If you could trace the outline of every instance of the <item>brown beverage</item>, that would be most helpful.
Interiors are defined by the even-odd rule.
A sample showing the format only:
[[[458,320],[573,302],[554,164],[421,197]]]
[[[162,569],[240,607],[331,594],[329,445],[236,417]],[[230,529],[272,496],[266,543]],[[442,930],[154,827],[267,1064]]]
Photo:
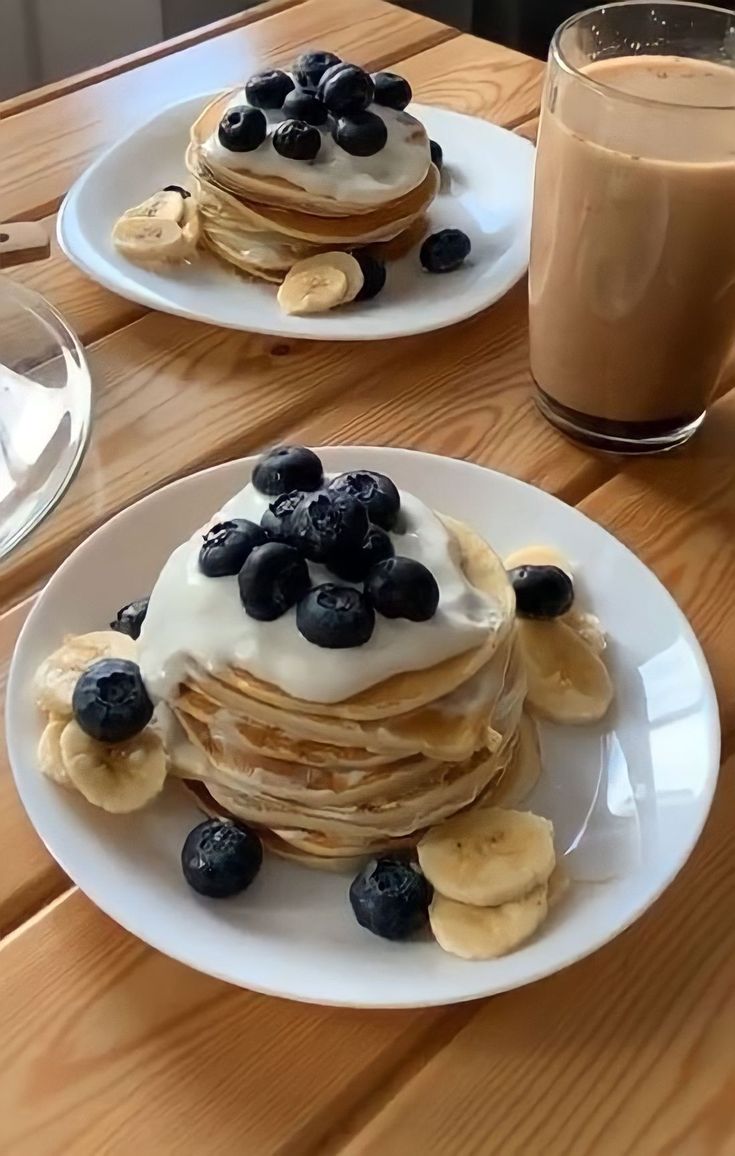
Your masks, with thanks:
[[[580,76],[562,74],[548,95],[539,135],[530,276],[531,365],[542,409],[555,423],[590,442],[614,449],[657,448],[685,439],[702,416],[735,339],[735,66],[676,56],[625,55],[584,65]]]

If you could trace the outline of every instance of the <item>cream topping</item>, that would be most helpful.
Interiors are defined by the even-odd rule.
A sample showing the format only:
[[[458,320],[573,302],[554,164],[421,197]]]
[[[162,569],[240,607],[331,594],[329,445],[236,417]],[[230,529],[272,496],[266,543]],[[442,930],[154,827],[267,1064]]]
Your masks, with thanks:
[[[174,551],[163,568],[152,593],[139,644],[139,661],[145,682],[154,699],[165,699],[172,694],[191,660],[211,673],[234,665],[300,699],[322,703],[340,702],[398,673],[427,668],[477,646],[502,625],[502,610],[490,598],[469,584],[453,554],[449,532],[433,511],[415,496],[401,493],[404,532],[391,534],[396,553],[420,561],[432,571],[440,589],[439,607],[432,619],[423,622],[377,617],[372,638],[363,646],[338,650],[323,649],[307,641],[297,630],[295,608],[273,622],[261,622],[249,617],[241,604],[236,577],[209,578],[200,571],[197,560],[202,538],[200,530]],[[211,524],[236,516],[259,522],[270,500],[249,484],[213,516]],[[312,582],[339,581],[322,566],[309,564]]]
[[[409,114],[372,104],[369,109],[385,121],[388,135],[386,146],[375,155],[366,157],[352,156],[333,141],[327,125],[320,129],[321,146],[316,158],[310,162],[282,157],[274,148],[271,139],[273,130],[286,118],[280,110],[266,111],[268,122],[268,136],[259,148],[249,152],[238,152],[226,149],[220,142],[216,131],[204,142],[202,149],[205,159],[230,170],[264,178],[281,178],[313,195],[325,196],[355,204],[377,205],[407,193],[424,181],[430,162],[430,154],[427,134],[421,122]],[[228,102],[227,109],[248,104],[243,90],[239,90]]]

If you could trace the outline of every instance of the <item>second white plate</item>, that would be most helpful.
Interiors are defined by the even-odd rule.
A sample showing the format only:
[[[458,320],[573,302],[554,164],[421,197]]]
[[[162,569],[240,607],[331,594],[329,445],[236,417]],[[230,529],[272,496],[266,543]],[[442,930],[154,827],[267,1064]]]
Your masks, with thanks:
[[[183,162],[190,126],[209,97],[199,95],[170,107],[106,151],[73,185],[58,216],[58,241],[68,258],[94,280],[122,296],[158,310],[222,326],[285,337],[331,340],[375,340],[429,331],[461,321],[495,302],[524,275],[528,262],[534,150],[528,141],[484,120],[417,103],[409,107],[444,150],[447,187],[430,208],[427,234],[449,226],[463,229],[472,240],[472,256],[459,271],[444,275],[430,275],[421,268],[417,250],[390,265],[387,287],[376,299],[320,315],[290,318],[279,309],[274,286],[246,279],[209,256],[190,265],[163,271],[138,268],[116,252],[110,238],[113,223],[124,210],[167,184],[183,182],[188,175]]]

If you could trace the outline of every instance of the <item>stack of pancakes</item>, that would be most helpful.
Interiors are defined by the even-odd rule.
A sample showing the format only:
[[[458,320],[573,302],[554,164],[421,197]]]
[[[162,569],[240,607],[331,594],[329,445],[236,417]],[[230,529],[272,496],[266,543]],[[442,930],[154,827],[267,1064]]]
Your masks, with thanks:
[[[415,131],[426,146],[426,172],[418,186],[391,198],[389,188],[379,204],[350,202],[343,197],[319,195],[297,184],[300,162],[293,167],[293,180],[222,165],[207,148],[225,112],[232,104],[234,93],[227,93],[210,102],[192,127],[185,163],[196,182],[203,241],[217,256],[252,276],[279,283],[297,260],[324,252],[392,242],[405,232],[413,235],[439,189],[439,172],[430,162],[425,131],[417,120]]]
[[[197,757],[178,760],[175,743],[168,749],[173,771],[187,780],[206,813],[233,816],[261,827],[275,851],[316,865],[342,865],[345,860],[414,843],[426,829],[470,805],[490,802],[512,768],[519,742],[526,683],[516,635],[513,594],[501,562],[487,544],[463,525],[445,518],[468,581],[493,600],[498,609],[497,624],[478,646],[426,669],[400,673],[343,701],[327,704],[296,699],[245,671],[231,668],[210,673],[191,661],[168,705]]]

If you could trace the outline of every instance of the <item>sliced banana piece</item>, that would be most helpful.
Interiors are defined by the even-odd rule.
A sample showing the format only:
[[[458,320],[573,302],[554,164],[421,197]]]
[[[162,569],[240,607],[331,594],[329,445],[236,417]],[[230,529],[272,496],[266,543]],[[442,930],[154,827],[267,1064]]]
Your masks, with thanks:
[[[148,727],[126,743],[114,744],[101,743],[88,736],[73,719],[66,724],[60,739],[60,746],[64,769],[72,783],[90,803],[112,813],[127,813],[140,809],[159,794],[163,787],[166,775],[166,759],[161,737]]]
[[[549,879],[547,887],[547,896],[549,909],[555,907],[561,900],[569,888],[570,884],[570,879],[563,866],[559,863],[557,863]]]
[[[65,786],[72,785],[64,766],[60,745],[61,735],[67,724],[65,720],[54,719],[48,722],[41,736],[38,749],[38,756],[39,768],[46,777],[59,784]]]
[[[178,192],[171,190],[161,190],[150,197],[140,204],[132,207],[124,212],[123,217],[128,219],[153,218],[161,220],[168,220],[180,225],[184,221],[187,203],[193,198],[185,198]]]
[[[591,648],[597,655],[601,655],[606,648],[607,642],[600,620],[592,614],[574,607],[559,619],[577,633]]]
[[[499,957],[513,950],[535,933],[546,917],[548,909],[546,884],[541,884],[518,899],[493,907],[469,906],[435,892],[429,911],[431,929],[439,945],[446,951],[467,960],[485,960]]]
[[[134,660],[136,656],[136,644],[129,636],[111,630],[66,637],[62,645],[39,666],[34,677],[34,694],[37,705],[45,711],[56,714],[67,720],[71,715],[73,691],[80,676],[92,663],[100,659],[111,657]]]
[[[549,565],[557,567],[573,578],[573,569],[567,557],[555,548],[547,545],[529,545],[515,551],[504,559],[504,566],[507,571],[525,565]]]
[[[423,873],[439,893],[460,903],[482,906],[493,906],[516,900],[541,884],[545,885],[555,866],[552,823],[546,819],[531,813],[489,807],[471,811],[449,820],[428,832],[418,843],[418,858]]]
[[[180,260],[189,255],[191,247],[179,225],[173,220],[154,218],[135,218],[121,217],[113,227],[112,238],[117,250],[133,261],[144,262],[156,262]]]
[[[352,302],[364,284],[363,272],[355,258],[341,251],[334,251],[309,257],[295,263],[287,274],[278,291],[278,303],[287,314],[298,315],[326,311],[339,305]]]
[[[560,723],[575,724],[597,721],[605,715],[613,698],[613,687],[605,665],[587,642],[561,620],[547,621],[519,619],[517,625],[527,676],[528,687],[527,702],[529,709],[538,716]]]

